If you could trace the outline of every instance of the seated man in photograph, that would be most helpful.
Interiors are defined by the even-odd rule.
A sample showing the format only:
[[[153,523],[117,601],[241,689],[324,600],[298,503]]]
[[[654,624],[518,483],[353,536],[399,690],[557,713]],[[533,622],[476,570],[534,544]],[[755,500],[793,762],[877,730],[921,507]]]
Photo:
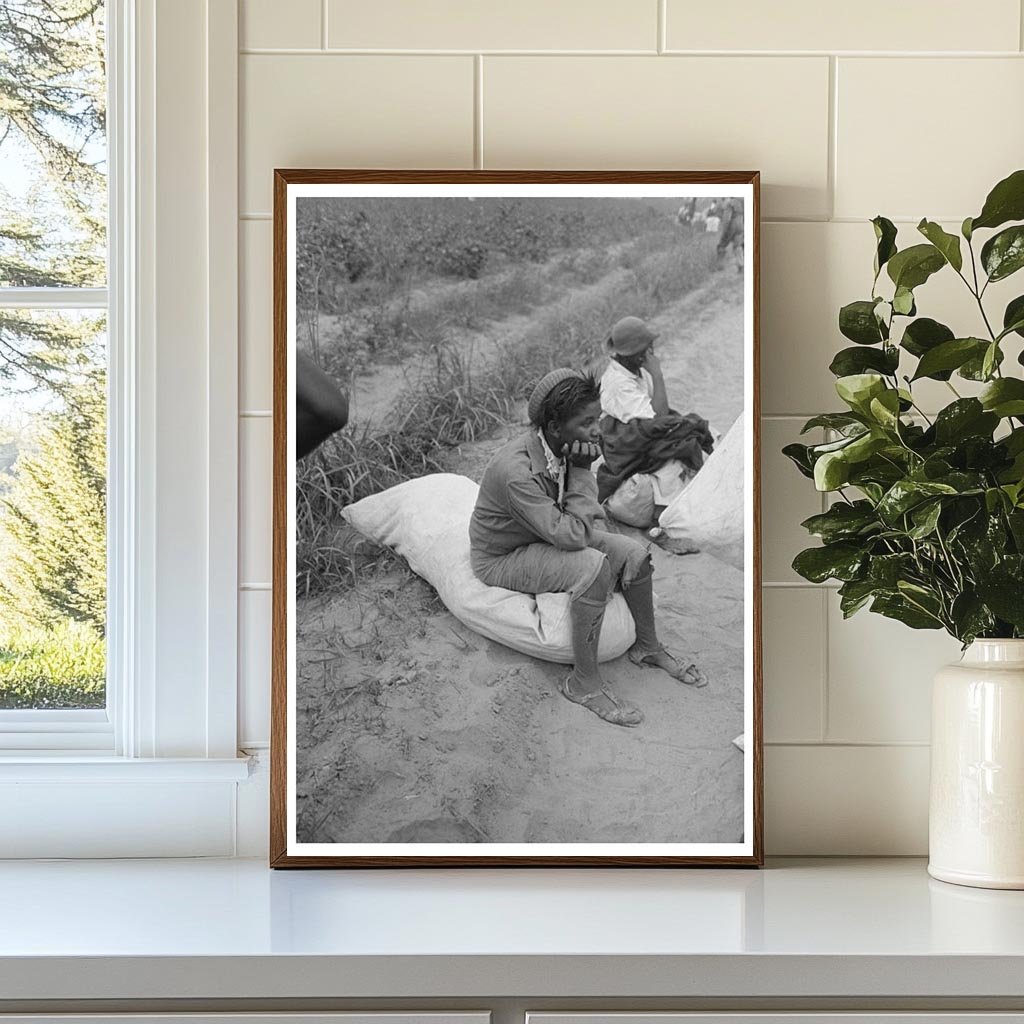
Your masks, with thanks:
[[[636,665],[658,667],[680,682],[699,686],[707,682],[694,664],[684,668],[659,642],[654,620],[651,559],[645,547],[637,541],[607,532],[591,465],[600,453],[600,392],[594,379],[571,369],[558,369],[545,376],[535,388],[527,405],[531,428],[497,452],[485,471],[469,527],[472,571],[483,583],[529,594],[569,592],[574,669],[562,684],[562,695],[615,725],[636,726],[643,720],[639,708],[615,698],[598,669],[598,643],[606,604],[614,588],[620,588],[635,622],[636,640],[627,657]]]
[[[681,415],[670,410],[663,374],[653,346],[658,336],[638,317],[628,316],[615,323],[606,344],[610,361],[601,379],[602,436],[604,461],[597,474],[599,499],[603,504],[631,477],[637,474],[649,475],[652,509],[666,507],[699,469],[714,446],[707,422],[695,414]]]

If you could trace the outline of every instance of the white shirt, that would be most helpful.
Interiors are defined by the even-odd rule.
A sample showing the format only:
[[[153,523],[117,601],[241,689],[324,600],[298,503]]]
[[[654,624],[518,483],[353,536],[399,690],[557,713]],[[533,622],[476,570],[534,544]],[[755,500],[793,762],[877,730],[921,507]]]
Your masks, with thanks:
[[[547,464],[549,476],[558,486],[558,506],[562,505],[564,497],[565,477],[565,462],[564,458],[556,456],[548,445],[542,428],[538,428],[537,435],[540,440]]]
[[[639,376],[632,374],[615,359],[611,359],[600,381],[602,412],[626,424],[636,418],[652,418],[656,415],[652,402],[654,391],[653,377],[646,369],[641,368]]]

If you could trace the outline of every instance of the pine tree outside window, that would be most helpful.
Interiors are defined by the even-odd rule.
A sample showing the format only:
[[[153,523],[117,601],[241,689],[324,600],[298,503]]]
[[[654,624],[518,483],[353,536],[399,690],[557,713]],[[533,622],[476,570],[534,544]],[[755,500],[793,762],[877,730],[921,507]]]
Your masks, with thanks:
[[[110,732],[107,708],[107,263],[107,62],[104,0],[0,0],[0,724],[15,733],[20,722],[30,734],[40,724],[86,732],[74,745],[103,747]]]

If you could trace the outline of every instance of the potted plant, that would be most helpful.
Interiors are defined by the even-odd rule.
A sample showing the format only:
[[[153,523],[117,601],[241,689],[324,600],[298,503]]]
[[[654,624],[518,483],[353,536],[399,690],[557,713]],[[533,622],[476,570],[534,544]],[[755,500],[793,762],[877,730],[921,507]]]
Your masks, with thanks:
[[[1024,266],[1024,172],[1018,170],[992,188],[979,215],[965,219],[958,235],[925,218],[916,226],[923,240],[899,249],[895,224],[881,216],[872,219],[876,240],[872,296],[846,304],[839,312],[839,332],[853,344],[837,352],[830,365],[844,410],[813,416],[803,429],[826,428],[824,444],[789,444],[783,451],[818,490],[834,496],[827,511],[801,524],[823,543],[800,552],[792,564],[796,572],[814,583],[836,578],[844,618],[866,608],[917,629],[944,629],[964,645],[962,661],[939,671],[933,689],[929,872],[943,880],[993,887],[1024,888],[1024,573],[1024,397],[1019,336],[1024,337],[1024,293],[1011,300],[997,316],[986,290]],[[976,326],[946,325],[918,313],[914,291],[936,273],[956,274],[978,307]],[[923,380],[942,382],[950,401],[934,417],[926,414],[914,392]]]

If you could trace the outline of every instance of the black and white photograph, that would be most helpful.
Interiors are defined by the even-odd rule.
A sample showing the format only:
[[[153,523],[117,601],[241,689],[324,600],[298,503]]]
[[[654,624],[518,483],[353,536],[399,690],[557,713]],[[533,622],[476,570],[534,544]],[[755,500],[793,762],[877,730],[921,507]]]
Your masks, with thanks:
[[[403,864],[458,863],[761,863],[759,544],[757,534],[757,174],[576,174],[278,171],[275,212],[274,863]]]

